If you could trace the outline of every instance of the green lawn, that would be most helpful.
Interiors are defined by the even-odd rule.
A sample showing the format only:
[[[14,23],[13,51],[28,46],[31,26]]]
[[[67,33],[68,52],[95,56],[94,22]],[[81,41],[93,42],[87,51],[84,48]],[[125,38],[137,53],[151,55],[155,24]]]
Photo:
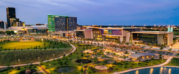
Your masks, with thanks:
[[[81,64],[79,63],[74,62],[78,59],[83,58],[80,56],[84,53],[81,53],[82,51],[86,49],[90,49],[92,47],[86,48],[84,47],[86,46],[77,46],[77,44],[73,44],[76,45],[77,49],[73,54],[61,59],[59,59],[55,61],[47,62],[42,64],[49,72],[55,74],[59,74],[59,72],[57,72],[57,67],[58,69],[62,66],[72,66],[77,68],[77,70],[73,71],[74,73],[75,74],[83,73],[81,71]],[[116,71],[120,71],[127,70],[131,68],[143,67],[155,65],[163,63],[164,62],[166,61],[164,59],[163,62],[161,61],[163,60],[154,60],[151,62],[152,61],[139,62],[138,66],[137,63],[133,62],[122,62],[114,63],[113,70],[112,72],[108,73],[106,74],[111,74],[111,73]],[[105,73],[94,72],[96,73],[92,72],[89,68],[88,71],[88,73],[91,74],[103,74]],[[92,64],[97,65],[94,61],[94,60],[91,61],[93,62],[88,64]],[[66,74],[71,74],[71,72],[66,72],[68,73],[63,73]],[[82,64],[82,66],[89,65],[87,64]],[[97,47],[98,50],[101,47]],[[92,46],[93,48],[95,47],[93,46]],[[51,64],[50,66],[48,65]],[[109,64],[104,64],[107,65]],[[124,64],[124,69],[123,67]]]
[[[1,47],[4,49],[26,49],[30,48],[28,49],[36,47],[36,46],[40,47],[39,46],[43,48],[44,47],[44,43],[47,45],[45,46],[49,45],[49,42],[33,41],[30,41],[26,42],[9,42],[1,43],[0,46]]]
[[[77,50],[73,53],[67,56],[60,59],[55,60],[53,61],[42,63],[41,62],[41,66],[42,66],[48,71],[52,74],[62,74],[56,70],[60,69],[60,67],[67,66],[71,66],[75,68],[75,70],[71,72],[62,73],[65,74],[81,74],[79,73],[83,74],[82,70],[81,72],[83,66],[86,66],[87,65],[89,66],[100,65],[96,63],[94,59],[92,59],[92,63],[84,64],[74,62],[78,59],[80,59],[85,56],[87,56],[83,53],[81,52],[87,49],[88,49],[97,48],[93,50],[95,51],[95,53],[98,52],[97,53],[101,53],[96,51],[98,51],[101,47],[93,46],[80,45],[79,47],[78,43],[73,44],[75,43],[72,44],[75,45],[77,48]],[[126,70],[132,68],[142,67],[154,65],[160,64],[163,62],[160,60],[153,60],[152,62],[150,61],[140,62],[137,66],[137,63],[133,62],[119,62],[113,63],[112,68],[113,66],[113,71],[111,73],[117,71],[121,71]],[[90,69],[88,69],[88,74],[103,74],[105,73],[101,73],[90,71]],[[110,64],[104,63],[106,64],[102,64],[107,66],[110,67],[111,67]],[[60,53],[61,55],[60,51],[58,52],[56,51],[56,53]],[[162,61],[165,62],[165,60]],[[103,55],[105,54],[100,54]],[[124,64],[124,69],[123,67]],[[110,74],[110,73],[106,73],[109,74]],[[53,53],[55,53],[54,51]],[[28,56],[30,56],[29,54]]]
[[[2,48],[0,52],[0,65],[15,65],[19,63],[23,64],[26,63],[30,63],[39,61],[46,60],[56,57],[62,56],[66,53],[70,53],[68,52],[72,51],[72,47],[67,43],[60,42],[54,41],[45,41],[43,42],[38,41],[34,42],[5,42],[7,43],[1,42],[0,45]],[[15,49],[27,49],[25,50],[9,50],[14,48],[17,47],[19,47]],[[19,59],[20,59],[20,62],[16,61]],[[39,59],[37,58],[40,57]]]
[[[169,66],[179,66],[179,58],[174,58],[166,65]]]

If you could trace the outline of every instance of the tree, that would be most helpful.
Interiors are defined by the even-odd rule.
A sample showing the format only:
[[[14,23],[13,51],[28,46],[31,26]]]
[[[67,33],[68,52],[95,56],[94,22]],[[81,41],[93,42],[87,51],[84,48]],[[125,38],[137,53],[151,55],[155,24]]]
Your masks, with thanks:
[[[163,43],[160,48],[161,51],[164,47],[163,45]]]
[[[8,35],[15,34],[14,31],[6,31],[4,32]]]
[[[173,49],[171,48],[168,50],[171,51]]]
[[[2,31],[0,31],[0,34],[4,34],[4,32]]]
[[[93,58],[94,62],[97,62],[99,60],[97,59],[99,58],[95,57]]]
[[[128,41],[126,44],[127,45],[129,45]]]
[[[125,54],[129,54],[127,50],[125,53]]]

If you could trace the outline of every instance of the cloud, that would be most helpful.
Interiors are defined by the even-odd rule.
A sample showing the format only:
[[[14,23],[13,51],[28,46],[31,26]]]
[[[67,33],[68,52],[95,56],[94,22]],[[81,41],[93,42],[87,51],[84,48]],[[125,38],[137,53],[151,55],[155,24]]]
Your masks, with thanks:
[[[101,24],[105,24],[113,23],[117,24],[123,23],[127,23],[131,21],[135,21],[132,24],[136,21],[136,25],[141,19],[144,21],[148,19],[149,20],[151,19],[156,20],[164,18],[163,20],[166,20],[166,18],[172,18],[174,15],[178,16],[178,14],[176,13],[179,9],[176,9],[179,7],[178,2],[179,4],[179,0],[0,0],[0,16],[4,16],[0,18],[0,20],[6,20],[6,13],[5,8],[8,7],[15,7],[17,16],[21,20],[27,23],[47,23],[47,16],[48,14],[65,15],[70,16],[74,16],[78,17],[78,23],[81,24],[94,24],[92,23]],[[150,22],[147,23],[151,23],[151,20]]]

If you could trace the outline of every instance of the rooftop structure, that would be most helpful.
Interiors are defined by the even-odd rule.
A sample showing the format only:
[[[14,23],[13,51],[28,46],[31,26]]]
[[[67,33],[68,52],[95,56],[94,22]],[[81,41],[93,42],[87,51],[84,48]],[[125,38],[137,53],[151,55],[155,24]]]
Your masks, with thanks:
[[[144,56],[154,56],[156,54],[152,53],[139,53],[135,54],[129,55],[130,57],[137,58]]]
[[[155,54],[153,53],[139,53],[135,54],[129,55],[129,58],[133,61],[143,61],[150,60],[155,57]]]

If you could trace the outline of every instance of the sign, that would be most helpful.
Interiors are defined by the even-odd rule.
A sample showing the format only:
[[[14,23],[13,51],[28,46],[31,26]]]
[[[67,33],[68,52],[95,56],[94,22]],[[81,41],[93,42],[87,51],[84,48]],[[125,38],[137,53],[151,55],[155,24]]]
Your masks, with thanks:
[[[122,35],[122,31],[120,30],[108,30],[108,34],[117,35]]]

